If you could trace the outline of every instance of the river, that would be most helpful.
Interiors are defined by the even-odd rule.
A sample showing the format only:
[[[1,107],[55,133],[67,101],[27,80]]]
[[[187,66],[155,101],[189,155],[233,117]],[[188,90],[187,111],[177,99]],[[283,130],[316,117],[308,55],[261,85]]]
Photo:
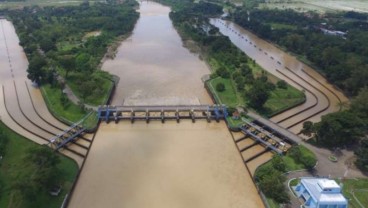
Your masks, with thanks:
[[[210,23],[219,28],[220,32],[224,35],[229,37],[233,44],[246,53],[249,57],[253,59],[267,71],[284,80],[297,89],[305,91],[306,95],[306,102],[303,104],[282,113],[271,118],[272,121],[289,130],[294,133],[299,133],[305,120],[316,122],[320,121],[321,116],[340,110],[340,102],[348,102],[348,100],[340,91],[336,89],[323,77],[312,68],[304,64],[291,55],[283,51],[269,42],[259,38],[255,35],[234,23],[219,19],[211,19]]]
[[[133,124],[127,121],[107,124],[102,123],[96,135],[70,203],[70,207],[149,207],[154,208],[177,207],[190,208],[217,207],[264,207],[251,178],[248,173],[231,135],[224,122],[218,123],[214,122],[198,121],[194,123],[188,120],[182,120],[179,124],[174,121],[168,121],[163,124],[159,121],[152,121],[148,124],[142,121],[137,121]],[[126,104],[136,105],[141,104],[157,105],[192,104],[212,104],[200,78],[210,72],[205,63],[199,59],[198,55],[190,53],[183,45],[168,16],[169,8],[153,2],[145,1],[140,4],[140,17],[131,36],[122,43],[114,60],[106,61],[101,68],[120,77],[120,81],[113,99],[112,103],[117,105]]]
[[[168,7],[163,7],[157,4],[150,2],[145,2],[144,6],[140,7],[139,12],[144,16],[139,19],[133,32],[132,36],[125,40],[119,48],[115,59],[106,61],[103,65],[102,69],[107,71],[120,77],[120,81],[117,87],[112,104],[143,105],[152,105],[165,104],[169,105],[186,104],[205,104],[212,103],[201,81],[201,77],[210,73],[204,62],[198,60],[197,55],[190,53],[186,48],[182,47],[182,41],[167,15],[170,11]]]

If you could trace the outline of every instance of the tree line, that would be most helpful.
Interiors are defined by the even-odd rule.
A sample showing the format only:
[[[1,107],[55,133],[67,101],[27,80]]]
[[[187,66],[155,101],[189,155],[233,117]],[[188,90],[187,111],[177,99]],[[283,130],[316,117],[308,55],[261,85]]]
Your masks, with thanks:
[[[199,45],[208,60],[214,60],[217,65],[213,67],[214,73],[212,73],[211,78],[220,77],[224,79],[230,79],[234,82],[237,91],[243,98],[248,106],[260,111],[266,112],[264,105],[270,97],[272,91],[278,88],[286,89],[288,87],[286,83],[282,81],[276,85],[269,81],[267,76],[264,72],[261,74],[256,74],[251,67],[256,67],[255,61],[250,59],[247,55],[231,43],[228,37],[222,35],[217,28],[209,23],[209,17],[222,14],[222,7],[216,4],[201,1],[198,3],[189,3],[177,10],[170,13],[170,17],[184,40],[188,39],[193,40]],[[167,3],[171,2],[176,5],[176,1],[172,0],[166,0]],[[224,87],[219,86],[220,90]]]
[[[367,48],[368,46],[368,31],[367,22],[361,19],[362,17],[351,12],[346,14],[327,14],[323,17],[314,13],[299,13],[292,10],[263,10],[255,9],[248,12],[239,8],[233,15],[233,20],[238,24],[252,31],[261,37],[276,43],[284,47],[288,50],[308,59],[313,64],[326,76],[328,80],[342,89],[349,95],[355,96],[361,88],[367,86],[368,70]],[[332,30],[337,30],[348,33],[344,37],[329,35],[324,34],[321,28]],[[275,23],[292,26],[293,27],[272,27]],[[350,17],[348,21],[345,17]]]
[[[359,148],[355,151],[358,158],[357,165],[364,170],[368,171],[368,144],[367,146],[368,122],[367,106],[368,98],[367,94],[368,76],[368,24],[366,22],[368,15],[354,12],[327,14],[321,17],[319,14],[311,13],[299,13],[292,10],[264,10],[254,9],[249,12],[241,9],[234,12],[232,17],[235,22],[252,31],[261,37],[274,42],[292,52],[306,59],[316,66],[321,73],[326,76],[328,80],[339,87],[348,95],[354,97],[349,109],[323,116],[321,122],[316,123],[308,122],[304,123],[303,133],[313,137],[318,144],[329,148],[350,146],[359,144]],[[337,30],[347,32],[345,36],[337,36],[324,34],[321,28],[333,31]],[[278,27],[274,24],[283,25],[283,27]]]

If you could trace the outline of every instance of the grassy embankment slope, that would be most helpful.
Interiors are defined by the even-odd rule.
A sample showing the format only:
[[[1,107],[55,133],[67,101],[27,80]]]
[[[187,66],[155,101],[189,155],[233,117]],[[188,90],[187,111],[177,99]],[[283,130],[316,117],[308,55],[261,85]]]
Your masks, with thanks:
[[[55,208],[61,206],[65,196],[69,191],[72,185],[78,171],[78,166],[73,160],[59,154],[58,155],[60,162],[57,167],[61,170],[61,174],[57,176],[61,181],[62,190],[58,197],[51,196],[48,192],[49,190],[42,189],[38,191],[32,201],[25,200],[22,194],[21,195],[16,187],[18,182],[24,178],[31,178],[37,170],[31,165],[27,159],[27,152],[31,149],[39,149],[41,146],[17,134],[8,128],[0,121],[0,131],[3,132],[7,135],[8,141],[4,152],[1,152],[2,157],[0,161],[0,207],[11,207],[15,208],[20,207]],[[5,138],[0,138],[1,141]]]

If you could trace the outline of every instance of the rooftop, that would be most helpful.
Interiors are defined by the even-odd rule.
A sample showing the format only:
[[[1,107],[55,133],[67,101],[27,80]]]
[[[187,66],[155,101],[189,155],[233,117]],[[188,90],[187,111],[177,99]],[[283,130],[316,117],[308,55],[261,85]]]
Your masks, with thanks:
[[[341,194],[341,189],[339,185],[333,180],[328,179],[324,178],[323,179],[319,178],[304,178],[300,181],[308,191],[312,198],[320,203],[327,203],[331,202],[339,204],[346,204],[347,202],[346,198]],[[326,193],[326,189],[333,189],[338,190],[338,192],[331,192],[333,191],[329,190]]]

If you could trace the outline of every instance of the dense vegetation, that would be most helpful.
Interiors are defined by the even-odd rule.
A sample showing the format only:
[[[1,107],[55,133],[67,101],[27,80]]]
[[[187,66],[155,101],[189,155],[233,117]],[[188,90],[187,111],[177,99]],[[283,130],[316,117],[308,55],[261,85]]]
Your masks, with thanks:
[[[239,9],[233,15],[234,21],[246,28],[249,29],[261,37],[272,41],[288,50],[297,54],[301,59],[314,65],[326,76],[328,80],[342,89],[347,95],[356,96],[353,100],[349,109],[323,116],[321,122],[314,124],[310,122],[305,123],[302,133],[314,137],[316,142],[320,145],[331,148],[360,144],[355,154],[358,156],[357,165],[364,170],[368,171],[368,147],[367,143],[368,125],[368,91],[367,87],[368,73],[368,22],[367,24],[368,15],[353,12],[326,14],[322,17],[313,13],[300,13],[290,10],[262,10],[254,9],[249,14],[244,10]],[[328,34],[328,32],[333,33],[333,31],[339,31],[348,32],[345,34]]]
[[[2,123],[0,123],[0,153],[1,157],[0,164],[0,207],[60,207],[66,193],[68,193],[77,173],[78,168],[74,161],[70,159],[54,153],[51,149],[36,144],[16,134],[9,129]],[[61,193],[57,197],[49,195],[49,191],[56,186],[61,186]]]
[[[363,171],[368,171],[368,140],[367,136],[368,132],[368,88],[363,88],[360,92],[352,101],[350,109],[339,112],[332,113],[322,117],[321,122],[316,123],[308,122],[304,123],[302,133],[313,136],[317,144],[330,148],[352,146],[358,146],[355,152],[358,158],[356,163]]]
[[[216,4],[202,2],[196,3],[192,3],[188,2],[169,14],[175,26],[180,33],[184,41],[195,41],[200,47],[208,63],[210,64],[213,71],[211,78],[216,79],[215,83],[211,81],[210,88],[217,98],[221,99],[221,103],[226,104],[233,107],[246,104],[264,114],[269,115],[276,113],[286,108],[297,104],[304,101],[304,95],[287,85],[276,85],[269,81],[269,75],[264,71],[253,61],[246,56],[243,52],[233,45],[227,37],[221,35],[217,28],[210,24],[208,17],[221,14],[222,12],[222,7]],[[177,1],[171,0],[165,0],[166,4],[178,5]],[[276,99],[281,105],[274,105]]]
[[[315,155],[303,146],[294,146],[289,150],[287,154],[283,157],[276,155],[267,163],[259,167],[255,174],[255,178],[259,186],[264,194],[269,198],[273,200],[278,203],[289,203],[288,191],[286,186],[284,185],[286,181],[286,177],[284,174],[285,172],[290,171],[305,169],[312,170],[316,163],[316,159]]]
[[[128,33],[132,30],[138,16],[134,9],[137,4],[134,0],[128,0],[121,4],[117,4],[113,2],[105,3],[96,3],[90,6],[88,1],[78,6],[52,7],[26,7],[22,10],[11,10],[6,13],[12,20],[15,26],[20,39],[20,43],[23,47],[29,60],[28,77],[33,81],[41,85],[46,83],[63,88],[65,83],[69,85],[77,96],[84,102],[95,105],[102,104],[112,86],[111,76],[99,70],[99,65],[108,48],[117,37]]]
[[[323,17],[312,13],[298,13],[292,10],[259,10],[255,9],[248,13],[244,10],[238,10],[233,15],[234,21],[244,27],[252,31],[261,37],[272,41],[292,52],[294,52],[318,67],[321,72],[333,83],[351,95],[357,95],[360,89],[367,86],[368,72],[368,38],[368,30],[367,15],[353,12],[346,13],[345,15],[337,14],[327,14]],[[347,32],[347,35],[328,35],[323,33],[322,29]]]

